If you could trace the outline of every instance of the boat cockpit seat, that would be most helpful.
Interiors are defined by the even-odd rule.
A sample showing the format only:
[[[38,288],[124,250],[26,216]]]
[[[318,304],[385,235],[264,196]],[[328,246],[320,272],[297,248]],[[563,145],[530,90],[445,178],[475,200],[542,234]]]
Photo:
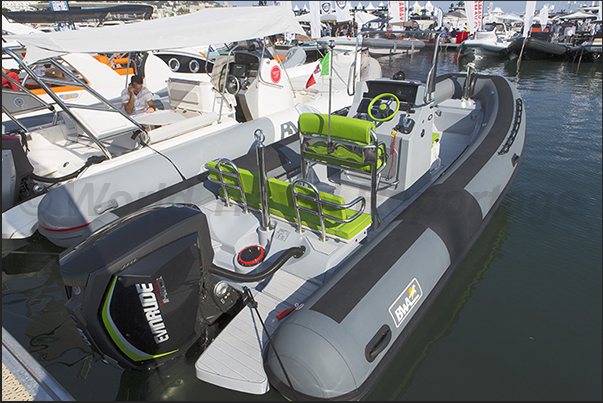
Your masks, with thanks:
[[[375,133],[375,124],[370,121],[335,115],[330,116],[330,144],[329,140],[329,115],[304,113],[299,116],[299,125],[301,148],[301,160],[302,178],[306,179],[308,172],[309,165],[317,163],[367,176],[370,178],[371,195],[371,214],[374,227],[378,226],[379,220],[376,207],[376,197],[382,171],[385,167],[387,154],[385,144],[377,140]]]
[[[170,78],[167,83],[170,106],[173,110],[191,111],[202,113],[212,112],[214,105],[215,95],[211,83],[199,81],[175,78]]]
[[[176,137],[201,128],[209,126],[217,122],[219,117],[217,113],[213,112],[209,112],[200,115],[178,121],[155,129],[148,132],[149,134],[150,143],[153,144]]]
[[[366,199],[359,197],[346,204],[344,199],[338,196],[319,191],[309,182],[301,179],[291,183],[270,177],[267,187],[269,211],[271,215],[281,217],[287,221],[296,223],[299,231],[306,228],[320,232],[322,240],[326,240],[327,235],[348,240],[353,238],[371,225],[371,215],[364,213]],[[209,180],[220,185],[220,194],[225,200],[228,207],[232,201],[240,204],[246,213],[250,207],[256,210],[261,210],[261,201],[259,183],[259,175],[244,169],[237,168],[230,160],[220,159],[206,164],[210,174]]]

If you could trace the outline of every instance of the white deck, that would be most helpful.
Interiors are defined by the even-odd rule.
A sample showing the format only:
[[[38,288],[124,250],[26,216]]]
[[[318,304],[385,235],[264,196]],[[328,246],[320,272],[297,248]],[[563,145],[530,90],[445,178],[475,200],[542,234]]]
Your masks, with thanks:
[[[229,324],[208,347],[195,363],[196,375],[200,380],[225,388],[253,394],[264,394],[270,389],[267,376],[264,370],[262,352],[268,341],[261,324],[254,309],[247,305]],[[317,289],[318,285],[283,271],[279,270],[273,276],[269,283],[261,292],[255,293],[254,297],[258,304],[258,309],[268,331],[272,334],[277,326],[276,314],[299,303],[301,303]]]

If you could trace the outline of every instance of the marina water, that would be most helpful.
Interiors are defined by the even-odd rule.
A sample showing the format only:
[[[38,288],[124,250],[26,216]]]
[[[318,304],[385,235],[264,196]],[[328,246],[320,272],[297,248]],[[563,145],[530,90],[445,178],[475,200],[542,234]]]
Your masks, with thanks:
[[[495,215],[368,399],[382,400],[602,400],[602,87],[602,63],[538,61],[522,61],[518,73],[516,60],[474,60],[478,72],[506,76],[519,88],[527,113],[527,140],[521,168]],[[145,372],[118,369],[95,360],[64,309],[65,299],[58,262],[60,249],[36,234],[21,245],[3,243],[2,274],[2,326],[77,400],[284,400],[274,389],[262,396],[245,395],[203,383],[195,377],[194,363],[200,353],[194,351],[176,363]],[[403,69],[407,79],[425,81],[433,52],[425,48],[419,53],[378,58],[386,78]],[[441,51],[438,73],[465,71],[466,61],[458,60],[455,50]],[[16,247],[16,253],[3,253]]]

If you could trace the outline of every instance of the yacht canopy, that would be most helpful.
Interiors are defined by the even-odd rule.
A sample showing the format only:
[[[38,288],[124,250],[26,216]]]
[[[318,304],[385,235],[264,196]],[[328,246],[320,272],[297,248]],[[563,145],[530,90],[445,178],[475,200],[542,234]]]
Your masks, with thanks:
[[[144,51],[190,47],[208,46],[212,44],[227,43],[269,36],[289,32],[305,35],[304,31],[295,19],[293,11],[284,7],[231,7],[206,9],[194,13],[160,19],[144,21],[124,25],[51,33],[19,35],[10,38],[17,41],[27,48],[25,62],[29,64],[44,58],[69,53],[108,53]]]

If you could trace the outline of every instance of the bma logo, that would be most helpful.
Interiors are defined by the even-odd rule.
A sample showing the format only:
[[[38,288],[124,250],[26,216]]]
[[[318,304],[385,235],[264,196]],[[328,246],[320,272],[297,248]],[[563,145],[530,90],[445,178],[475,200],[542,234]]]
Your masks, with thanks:
[[[322,2],[321,7],[323,15],[324,14],[329,14],[331,11],[331,6],[330,2]]]
[[[389,312],[393,319],[397,329],[399,327],[422,296],[422,290],[416,278],[414,278],[402,293],[390,307]]]

